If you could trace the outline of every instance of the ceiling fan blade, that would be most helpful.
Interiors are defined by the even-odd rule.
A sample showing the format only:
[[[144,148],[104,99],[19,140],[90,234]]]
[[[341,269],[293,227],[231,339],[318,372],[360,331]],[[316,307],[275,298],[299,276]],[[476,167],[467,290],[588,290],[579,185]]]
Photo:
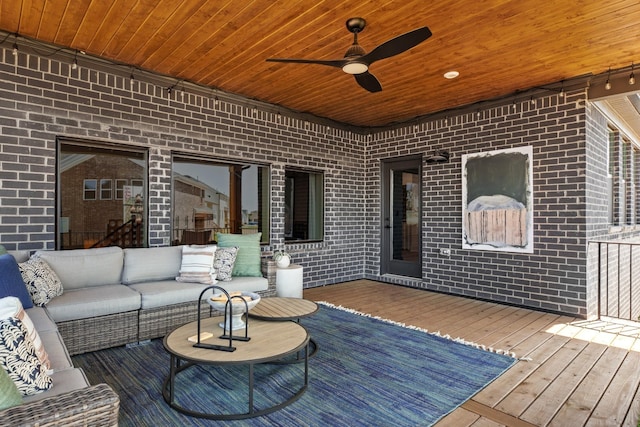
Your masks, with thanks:
[[[382,59],[397,55],[416,46],[429,38],[432,34],[428,27],[422,27],[394,38],[380,45],[367,54],[360,59],[368,64],[369,64]]]
[[[268,62],[299,63],[316,64],[330,66],[340,68],[348,61],[344,60],[315,60],[301,59],[279,58],[269,58],[265,60]]]
[[[359,74],[355,74],[354,76],[358,84],[365,89],[370,92],[379,92],[383,90],[381,85],[375,76],[367,71],[363,73]]]

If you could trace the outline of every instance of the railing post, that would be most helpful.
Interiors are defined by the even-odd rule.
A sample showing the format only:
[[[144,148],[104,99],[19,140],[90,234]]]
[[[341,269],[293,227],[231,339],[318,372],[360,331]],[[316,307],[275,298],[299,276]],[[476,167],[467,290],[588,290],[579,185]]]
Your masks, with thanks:
[[[628,318],[632,321],[633,307],[633,284],[634,286],[633,279],[633,245],[630,245],[629,248],[629,301],[629,313]]]
[[[602,314],[601,312],[602,286],[602,254],[601,256],[602,248],[602,242],[598,242],[598,268],[597,275],[598,273],[597,284],[597,307],[598,319],[600,319]]]

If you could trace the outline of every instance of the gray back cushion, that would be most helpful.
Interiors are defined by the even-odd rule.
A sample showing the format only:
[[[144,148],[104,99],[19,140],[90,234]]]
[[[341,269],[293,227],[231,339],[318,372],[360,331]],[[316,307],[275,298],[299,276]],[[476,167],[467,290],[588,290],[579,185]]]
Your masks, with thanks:
[[[171,246],[167,247],[139,248],[128,248],[124,249],[124,266],[122,280],[122,284],[130,284],[142,282],[173,279],[177,276],[181,266],[182,252],[182,246]]]
[[[28,250],[8,250],[7,252],[13,256],[16,260],[19,263],[24,262],[28,260],[30,256],[30,251]]]
[[[121,276],[123,265],[123,250],[119,247],[99,248],[53,251],[37,251],[33,256],[38,256],[46,261],[60,278],[64,290],[95,286],[119,284],[121,280]]]

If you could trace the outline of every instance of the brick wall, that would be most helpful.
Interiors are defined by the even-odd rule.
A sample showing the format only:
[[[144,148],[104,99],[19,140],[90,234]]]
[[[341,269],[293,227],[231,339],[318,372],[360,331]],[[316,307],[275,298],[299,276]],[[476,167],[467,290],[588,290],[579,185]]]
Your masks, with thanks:
[[[366,277],[400,284],[572,314],[586,315],[591,303],[587,296],[593,289],[587,269],[588,239],[611,235],[602,198],[602,174],[606,172],[602,139],[606,134],[606,121],[586,103],[584,91],[573,91],[564,98],[552,94],[514,104],[510,99],[500,105],[471,110],[394,130],[382,130],[369,136],[254,108],[248,102],[215,101],[199,93],[167,94],[164,86],[140,79],[132,86],[125,74],[83,67],[73,71],[68,64],[19,52],[17,63],[8,48],[0,52],[0,243],[10,248],[33,249],[54,248],[56,184],[56,137],[63,136],[146,148],[149,153],[149,246],[168,245],[171,237],[171,153],[194,154],[269,165],[271,169],[271,244],[263,249],[267,251],[284,246],[284,189],[285,167],[309,168],[325,172],[325,237],[324,242],[287,244],[295,262],[305,265],[305,286],[316,286]],[[533,146],[534,178],[534,254],[462,250],[461,155],[527,145]],[[422,164],[422,280],[380,275],[380,160],[409,155],[431,155],[436,148],[451,151],[449,163]],[[451,257],[440,256],[440,248],[451,249]]]
[[[168,96],[165,87],[140,80],[135,80],[133,90],[127,76],[87,67],[72,70],[69,64],[20,52],[16,61],[10,50],[0,49],[0,243],[11,249],[51,249],[55,248],[56,138],[60,136],[146,148],[149,152],[149,246],[169,245],[171,234],[171,153],[186,153],[267,165],[271,167],[272,230],[271,237],[273,248],[284,245],[284,171],[286,166],[325,171],[327,214],[325,220],[326,231],[324,243],[288,245],[295,261],[305,265],[305,284],[312,286],[359,278],[363,275],[363,234],[359,226],[363,204],[363,137],[346,130],[329,127],[231,102],[215,102],[209,96],[177,91]]]
[[[367,265],[367,277],[435,290],[542,309],[582,315],[586,314],[586,278],[585,131],[585,94],[577,91],[562,99],[555,94],[536,99],[534,105],[529,101],[495,107],[450,117],[379,135],[368,143],[368,200],[379,194],[379,163],[381,159],[405,155],[431,155],[436,148],[450,151],[451,157],[449,163],[431,164],[423,163],[423,200],[422,204],[423,248],[423,280],[378,276],[377,244],[368,245],[367,257],[373,261]],[[534,254],[524,254],[462,249],[462,190],[461,155],[529,145],[533,146],[534,212]],[[368,219],[374,224],[378,219],[380,206],[371,206]],[[375,242],[377,238],[375,227],[370,227],[367,241]],[[451,249],[451,256],[440,256],[440,248]]]

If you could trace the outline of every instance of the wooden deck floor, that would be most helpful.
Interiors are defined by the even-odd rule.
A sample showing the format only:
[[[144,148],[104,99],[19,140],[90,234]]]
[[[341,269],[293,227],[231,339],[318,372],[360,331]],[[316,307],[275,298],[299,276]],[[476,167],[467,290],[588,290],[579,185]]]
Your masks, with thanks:
[[[316,301],[325,301],[338,305],[457,337],[495,348],[512,351],[520,358],[531,359],[518,361],[512,368],[471,399],[438,423],[437,427],[450,426],[564,426],[637,426],[640,415],[640,324],[619,321],[591,321],[430,292],[422,290],[364,280],[360,280],[304,290],[304,297]]]

